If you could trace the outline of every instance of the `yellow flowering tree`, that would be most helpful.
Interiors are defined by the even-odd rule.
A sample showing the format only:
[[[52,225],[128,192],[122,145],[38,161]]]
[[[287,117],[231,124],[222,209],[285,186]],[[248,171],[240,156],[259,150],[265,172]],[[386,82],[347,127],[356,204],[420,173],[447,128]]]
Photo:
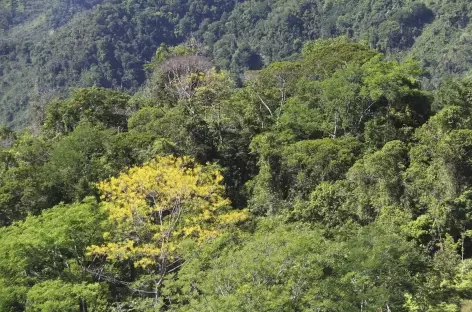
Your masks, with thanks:
[[[159,157],[140,167],[135,167],[117,177],[103,182],[99,184],[104,208],[108,215],[111,231],[104,233],[105,244],[98,246],[89,246],[88,251],[90,255],[105,257],[107,262],[132,262],[135,268],[146,270],[154,282],[153,292],[157,303],[161,284],[165,275],[176,268],[176,264],[180,263],[179,250],[183,241],[190,239],[200,244],[219,235],[229,226],[245,219],[247,215],[246,211],[228,211],[230,201],[224,197],[223,177],[216,166],[211,164],[203,166],[195,162],[194,158],[166,156]]]

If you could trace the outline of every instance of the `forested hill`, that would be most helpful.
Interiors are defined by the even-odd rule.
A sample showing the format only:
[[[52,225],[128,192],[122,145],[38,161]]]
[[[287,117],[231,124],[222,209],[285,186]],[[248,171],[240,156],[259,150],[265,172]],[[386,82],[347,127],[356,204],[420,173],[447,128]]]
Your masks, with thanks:
[[[423,89],[421,82],[422,68],[415,60],[391,61],[370,46],[340,37],[304,43],[300,56],[291,61],[275,62],[260,70],[247,71],[240,86],[231,72],[216,68],[210,59],[202,55],[196,42],[171,47],[160,46],[148,67],[150,76],[141,91],[131,94],[111,89],[95,87],[75,89],[69,98],[49,102],[36,132],[0,128],[0,312],[75,312],[79,311],[118,312],[214,311],[433,312],[470,312],[472,296],[472,85],[471,79],[451,79],[433,91]]]
[[[472,6],[468,1],[258,1],[114,0],[94,1],[0,0],[1,107],[4,125],[0,127],[0,312],[189,312],[193,311],[266,312],[467,312],[472,310],[472,80],[469,76],[469,22]]]
[[[276,60],[290,59],[297,55],[306,40],[344,35],[367,42],[370,46],[395,57],[413,56],[420,60],[428,71],[424,76],[428,88],[436,86],[441,79],[451,74],[464,74],[470,70],[471,50],[469,44],[472,40],[470,18],[472,14],[472,4],[466,0],[419,1],[401,0],[364,0],[360,1],[340,0],[254,0],[248,1],[226,0],[141,0],[131,1],[109,0],[0,0],[0,123],[18,127],[29,124],[40,108],[53,98],[68,95],[71,87],[102,86],[134,91],[144,82],[146,75],[142,65],[150,61],[160,43],[174,45],[193,38],[199,42],[204,53],[212,58],[219,67],[231,70],[235,77],[245,69],[257,69]]]

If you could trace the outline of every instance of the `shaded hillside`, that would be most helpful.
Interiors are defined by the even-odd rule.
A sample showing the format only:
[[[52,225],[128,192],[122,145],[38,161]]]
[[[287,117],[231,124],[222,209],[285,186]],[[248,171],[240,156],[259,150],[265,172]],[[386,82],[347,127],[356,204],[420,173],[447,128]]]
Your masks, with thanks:
[[[202,51],[214,59],[216,65],[230,70],[236,78],[246,69],[257,69],[276,60],[292,59],[299,53],[304,41],[321,38],[343,35],[367,42],[373,47],[395,57],[413,56],[419,59],[430,73],[425,75],[427,86],[432,87],[448,74],[464,74],[471,68],[469,43],[471,39],[469,22],[472,8],[468,1],[446,1],[368,0],[357,1],[339,0],[261,0],[257,1],[215,0],[182,1],[154,0],[122,1],[118,0],[72,1],[37,1],[1,0],[0,5],[0,79],[0,122],[23,127],[39,114],[37,110],[26,111],[29,107],[42,106],[52,98],[68,95],[70,87],[102,86],[134,91],[144,82],[146,75],[142,65],[150,61],[160,43],[174,45],[194,37],[200,42]]]

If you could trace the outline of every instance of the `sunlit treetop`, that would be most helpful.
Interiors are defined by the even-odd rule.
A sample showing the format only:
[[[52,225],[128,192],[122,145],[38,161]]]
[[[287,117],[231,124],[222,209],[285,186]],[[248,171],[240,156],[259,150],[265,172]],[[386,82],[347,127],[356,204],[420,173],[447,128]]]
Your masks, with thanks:
[[[146,267],[153,266],[173,257],[178,253],[179,244],[187,239],[200,243],[220,235],[226,226],[242,221],[246,218],[246,211],[227,212],[231,202],[224,197],[223,177],[216,166],[212,164],[202,166],[189,157],[166,156],[157,158],[140,167],[135,167],[117,177],[98,184],[102,193],[103,207],[108,214],[112,230],[103,234],[108,243],[101,246],[93,246],[89,248],[91,254],[107,256],[108,260],[114,261],[129,260],[135,261],[135,266]]]

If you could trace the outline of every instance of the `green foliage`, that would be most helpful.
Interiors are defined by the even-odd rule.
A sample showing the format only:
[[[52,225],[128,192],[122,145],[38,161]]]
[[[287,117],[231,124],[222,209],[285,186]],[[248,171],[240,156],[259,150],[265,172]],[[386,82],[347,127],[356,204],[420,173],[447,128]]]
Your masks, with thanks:
[[[106,311],[107,303],[107,291],[103,284],[94,283],[84,284],[74,284],[66,283],[59,281],[46,281],[35,285],[28,291],[26,311],[39,311],[44,312],[67,311],[74,312],[80,310]]]
[[[305,60],[303,63],[312,76],[324,77],[353,60],[360,65],[379,52],[368,49],[373,46],[396,60],[408,55],[420,59],[431,74],[424,78],[432,88],[449,75],[461,75],[470,71],[469,58],[471,4],[467,1],[446,0],[442,1],[385,0],[367,1],[326,0],[318,3],[308,0],[225,1],[221,0],[163,1],[140,0],[132,2],[121,0],[90,0],[66,2],[61,1],[1,0],[0,5],[0,79],[2,87],[0,94],[0,119],[2,123],[19,127],[26,126],[50,99],[67,97],[70,87],[109,87],[136,92],[146,79],[146,68],[152,69],[171,56],[180,56],[196,53],[212,57],[218,67],[231,70],[234,79],[242,83],[245,70],[257,70],[276,61],[292,60],[301,54]],[[325,43],[317,42],[302,48],[305,41],[325,38]],[[355,45],[348,44],[350,39],[361,42]]]
[[[56,55],[43,55],[44,79],[83,79],[134,90],[132,68],[142,68],[145,53],[148,57],[149,80],[135,95],[96,86],[74,90],[69,98],[52,100],[46,107],[37,106],[38,119],[31,132],[0,128],[0,311],[364,311],[459,311],[462,301],[472,298],[472,161],[472,127],[469,79],[447,81],[434,92],[425,91],[422,81],[423,70],[415,60],[393,60],[368,46],[379,46],[390,54],[416,44],[408,38],[439,18],[428,9],[440,10],[441,6],[432,2],[335,0],[315,4],[309,1],[218,1],[102,2],[70,23],[83,23],[74,41],[88,35],[90,22],[100,39],[92,47],[85,41],[72,52],[67,44],[62,51],[72,59],[55,68],[53,78],[47,78],[48,64]],[[7,34],[23,26],[21,18],[33,17],[26,0],[7,4],[18,17]],[[349,36],[306,43],[290,39],[312,37],[305,23],[327,38],[341,29]],[[92,65],[101,67],[92,73],[79,70],[81,48],[86,49]],[[178,46],[159,45],[167,40],[179,42],[192,30],[195,37]],[[368,33],[366,44],[347,39]],[[463,20],[450,19],[455,26],[466,27]],[[46,39],[55,50],[54,32]],[[39,61],[37,54],[28,68],[34,69]],[[64,20],[57,32],[72,26]],[[159,42],[157,52],[145,50]]]
[[[330,76],[339,69],[345,67],[347,63],[351,63],[359,65],[363,64],[375,56],[380,54],[378,52],[369,48],[366,44],[358,43],[354,43],[345,37],[338,37],[333,39],[319,40],[308,43],[302,48],[302,56],[303,70],[322,79]]]
[[[360,152],[360,145],[358,141],[352,138],[346,137],[347,138],[333,139],[328,138],[326,139],[301,141],[284,147],[281,157],[281,173],[283,180],[289,188],[289,192],[293,192],[292,197],[306,197],[307,193],[314,189],[321,182],[333,181],[342,179],[347,171],[353,164]]]
[[[129,109],[128,102],[130,98],[128,95],[115,91],[93,87],[93,88],[75,90],[71,98],[66,100],[53,102],[48,105],[46,110],[44,119],[43,130],[51,136],[70,133],[75,129],[80,121],[87,121],[96,125],[102,125],[108,128],[116,128],[119,130],[125,130],[127,125],[127,116]]]
[[[167,293],[173,304],[171,308],[176,308],[180,311],[198,311],[203,309],[233,311],[266,311],[283,310],[292,311],[317,309],[340,311],[358,311],[362,305],[366,311],[375,311],[381,309],[402,309],[404,291],[410,288],[414,280],[412,272],[422,274],[426,260],[413,245],[394,233],[388,233],[378,228],[370,227],[360,231],[354,230],[353,237],[332,241],[325,239],[319,230],[313,230],[299,224],[279,225],[272,221],[264,221],[251,238],[241,237],[242,243],[228,241],[220,242],[206,250],[180,270],[177,279],[168,280]],[[396,265],[390,267],[393,259]]]
[[[357,213],[360,220],[374,220],[384,207],[395,206],[400,206],[403,193],[403,186],[402,175],[408,164],[407,149],[404,143],[400,141],[390,141],[380,151],[367,155],[352,166],[347,174],[347,178],[352,196],[347,201],[351,211]]]
[[[116,156],[108,155],[109,145],[109,138],[114,133],[110,130],[103,130],[99,127],[95,127],[88,123],[84,122],[77,126],[74,132],[58,141],[50,151],[49,159],[42,169],[44,170],[44,175],[50,184],[49,187],[60,196],[61,200],[68,201],[79,200],[90,194],[94,194],[95,186],[92,184],[108,177],[114,172],[114,164],[118,159],[107,159]]]
[[[411,206],[419,213],[426,213],[431,223],[432,236],[442,236],[446,227],[450,226],[449,218],[451,218],[456,207],[452,202],[459,198],[462,194],[466,194],[470,186],[470,166],[467,154],[470,147],[471,134],[469,129],[459,129],[465,125],[459,120],[465,117],[461,112],[459,107],[448,107],[435,116],[425,125],[417,131],[417,136],[421,143],[410,150],[411,165],[406,172],[406,193]],[[459,234],[455,231],[464,231],[456,228],[453,233],[457,238]]]
[[[23,219],[29,213],[37,213],[43,209],[51,207],[50,194],[44,193],[46,187],[42,178],[41,169],[48,159],[49,143],[41,139],[26,133],[10,141],[6,147],[2,148],[2,164],[0,190],[0,225],[7,225],[16,220]],[[11,144],[10,148],[7,147]]]
[[[0,308],[5,311],[16,311],[32,300],[31,311],[46,309],[46,311],[60,311],[59,307],[54,307],[55,303],[48,303],[48,298],[44,290],[53,285],[56,290],[48,289],[53,294],[48,297],[52,300],[53,296],[66,297],[70,295],[77,310],[79,303],[75,296],[83,296],[83,300],[98,300],[90,293],[98,291],[102,287],[97,284],[81,284],[91,281],[87,273],[88,262],[85,257],[85,250],[88,245],[101,241],[101,234],[103,215],[99,210],[96,201],[92,198],[87,198],[83,204],[61,205],[52,208],[37,217],[30,216],[23,222],[16,223],[9,227],[0,228],[0,281],[2,288],[0,295]],[[68,291],[61,286],[70,287]],[[68,308],[72,308],[69,304]]]

